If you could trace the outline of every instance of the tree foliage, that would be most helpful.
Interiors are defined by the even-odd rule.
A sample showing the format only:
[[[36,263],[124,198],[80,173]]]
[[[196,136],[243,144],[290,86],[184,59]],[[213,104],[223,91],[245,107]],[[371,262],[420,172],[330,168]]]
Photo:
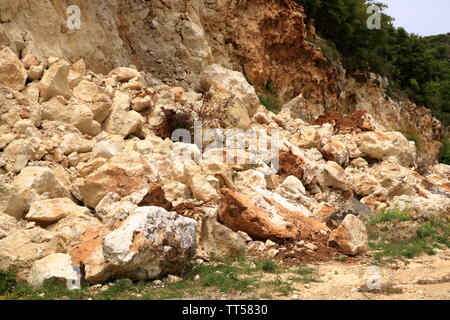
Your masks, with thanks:
[[[408,33],[405,29],[393,27],[393,18],[382,12],[381,19],[381,29],[368,30],[366,22],[370,14],[366,12],[370,5],[375,4],[383,10],[387,7],[385,4],[371,0],[294,0],[304,7],[308,19],[314,19],[317,32],[323,37],[333,42],[340,53],[346,69],[351,72],[357,70],[374,72],[387,77],[394,88],[400,88],[415,102],[426,106],[432,110],[433,114],[446,124],[450,124],[450,33],[429,37],[421,37],[417,35]]]

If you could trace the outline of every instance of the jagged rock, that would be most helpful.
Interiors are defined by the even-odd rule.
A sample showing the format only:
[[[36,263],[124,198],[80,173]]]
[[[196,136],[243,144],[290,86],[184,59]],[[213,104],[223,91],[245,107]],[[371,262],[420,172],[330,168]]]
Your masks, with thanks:
[[[85,63],[83,59],[81,59],[72,65],[69,71],[68,78],[69,85],[71,89],[73,89],[82,81],[83,77],[86,73],[86,67]]]
[[[18,220],[11,216],[0,212],[0,240],[6,237],[15,230],[20,229],[20,225],[18,221]]]
[[[72,214],[68,215],[57,222],[45,228],[56,236],[64,241],[65,247],[64,245],[65,251],[69,252],[73,247],[79,243],[82,234],[88,229],[97,226],[102,225],[100,221],[90,213],[86,212],[86,214]]]
[[[238,172],[234,182],[240,190],[251,189],[258,187],[263,188],[267,188],[267,184],[266,177],[262,172],[255,170],[245,170],[247,171]]]
[[[336,163],[337,162],[329,161],[324,165],[320,165],[320,172],[318,175],[317,180],[320,186],[325,189],[332,187],[342,190],[347,190],[349,187],[346,181],[346,175],[345,170]]]
[[[93,102],[97,98],[96,97],[100,92],[99,87],[94,83],[86,80],[82,80],[73,90],[73,93],[74,97],[87,102]]]
[[[99,216],[103,223],[110,223],[129,215],[138,207],[138,203],[134,203],[129,197],[121,198],[117,193],[110,192],[105,195],[100,201],[97,205],[95,209],[97,216]]]
[[[366,229],[364,225],[358,218],[351,214],[347,214],[339,227],[331,232],[328,242],[328,244],[332,246],[337,247],[339,251],[345,254],[350,255],[356,255],[364,252],[368,250],[368,238]]]
[[[382,186],[380,185],[375,177],[367,172],[367,167],[364,166],[360,169],[356,169],[352,167],[345,168],[345,172],[348,179],[347,182],[352,188],[355,194],[361,196],[367,196],[373,194],[382,192]]]
[[[176,202],[181,201],[181,202],[188,199],[192,199],[193,195],[190,189],[187,185],[182,183],[178,181],[168,181],[162,185],[162,187],[164,191],[165,196],[169,202],[170,201],[174,206]]]
[[[10,49],[8,47],[0,46],[0,84],[10,88],[17,91],[21,91],[25,88],[25,84],[27,77],[27,72],[22,63],[18,58],[16,54]]]
[[[436,164],[438,165],[431,166],[427,169],[427,173],[425,176],[425,178],[435,185],[444,193],[446,193],[450,195],[450,167],[449,165],[441,164]]]
[[[77,271],[72,264],[72,260],[70,255],[65,254],[61,253],[54,253],[56,254],[51,254],[35,262],[32,266],[29,273],[27,281],[33,286],[38,287],[42,285],[45,280],[53,278],[62,279],[67,282],[69,281],[79,283],[81,282],[80,275]]]
[[[119,154],[123,151],[124,147],[122,138],[120,136],[120,139],[118,139],[104,140],[97,143],[95,145],[92,151],[92,158],[94,159],[100,157],[106,159],[110,159],[110,158]]]
[[[90,152],[94,148],[95,142],[94,140],[84,139],[81,135],[73,133],[65,135],[60,144],[60,147],[62,151],[65,155],[68,155],[74,152],[79,153],[77,154]]]
[[[43,119],[48,120],[66,122],[76,127],[83,133],[93,136],[97,135],[101,130],[100,124],[94,120],[94,115],[87,105],[76,103],[69,103],[57,96],[42,104],[43,108]]]
[[[44,156],[46,152],[45,147],[42,143],[42,141],[37,137],[33,138],[27,139],[18,139],[13,141],[5,148],[3,153],[6,159],[10,160],[10,164],[8,164],[6,169],[10,172],[19,172],[27,165],[28,161],[35,160],[33,161],[39,160]]]
[[[44,102],[48,100],[53,97],[60,95],[66,97],[64,98],[70,99],[71,94],[71,90],[68,81],[68,77],[70,68],[70,64],[66,61],[61,59],[60,60],[52,64],[45,72],[39,84],[40,94],[40,101]]]
[[[116,134],[125,137],[129,136],[129,135],[138,133],[141,127],[145,120],[140,114],[135,111],[112,110],[110,114],[106,119],[103,124],[103,130],[104,130],[111,134]]]
[[[196,217],[197,224],[196,237],[197,245],[196,256],[208,259],[213,257],[230,258],[236,258],[245,254],[245,243],[239,235],[217,221],[217,207],[204,207],[200,209],[200,211],[197,219]]]
[[[111,71],[108,75],[108,77],[110,77],[115,76],[117,81],[122,82],[127,82],[135,78],[140,79],[142,78],[140,72],[134,69],[129,68],[125,67],[120,67]]]
[[[306,192],[305,188],[300,180],[294,176],[287,176],[283,181],[276,189],[275,192],[276,192],[284,196],[286,196],[294,198],[300,195],[301,194],[306,194]]]
[[[346,146],[337,139],[336,140],[335,136],[330,138],[322,140],[320,149],[325,159],[336,162],[338,164],[342,167],[346,167],[348,165],[350,157],[348,152]]]
[[[375,217],[376,213],[372,209],[355,198],[350,198],[324,217],[327,226],[332,229],[336,229],[340,225],[347,215],[351,214],[358,217],[358,219],[364,222],[368,222],[371,218]]]
[[[39,80],[42,78],[44,71],[44,67],[43,65],[40,65],[36,66],[31,66],[29,69],[28,74],[28,78],[33,81],[38,80]]]
[[[25,167],[13,181],[12,185],[20,196],[26,201],[22,211],[18,210],[15,216],[19,217],[27,212],[31,204],[35,201],[41,200],[41,196],[44,196],[49,199],[56,198],[71,198],[69,187],[62,182],[62,177],[58,177],[57,172],[43,167]]]
[[[430,199],[422,197],[416,196],[406,195],[394,196],[393,199],[389,201],[388,205],[387,210],[398,210],[403,211],[409,213],[414,220],[426,221],[431,220],[436,217],[444,216],[450,212],[450,198],[446,198],[438,199],[434,198]]]
[[[385,160],[389,157],[395,157],[398,159],[399,163],[406,167],[414,165],[416,157],[416,148],[414,142],[408,141],[404,136],[404,135],[398,132],[386,132],[382,133],[372,131],[374,132],[367,132],[361,133],[355,136],[355,141],[362,152],[372,158],[380,160]]]
[[[26,217],[27,220],[32,221],[43,224],[51,224],[57,222],[67,216],[72,215],[86,216],[90,216],[91,214],[88,208],[79,206],[75,204],[72,200],[65,198],[54,198],[56,199],[51,199],[36,201],[31,204],[30,209]]]
[[[30,269],[34,262],[53,253],[61,252],[61,249],[64,245],[61,239],[59,239],[50,232],[40,228],[34,228],[30,229],[19,229],[15,230],[6,237],[0,240],[0,270],[16,269],[18,280],[26,280]]]
[[[79,183],[78,188],[84,202],[88,207],[95,208],[99,201],[109,192],[114,192],[118,194],[122,197],[126,196],[147,186],[148,182],[155,179],[155,175],[147,164],[138,153],[131,151],[126,151],[109,159],[106,163],[96,169],[88,175]]]
[[[300,128],[298,133],[293,136],[290,140],[291,143],[299,147],[304,148],[306,149],[315,147],[318,143],[318,131],[316,127],[312,126],[304,126]]]
[[[259,105],[259,100],[253,87],[248,83],[243,75],[239,72],[227,69],[218,64],[214,64],[207,67],[202,73],[200,77],[201,86],[207,90],[213,88],[219,91],[232,92],[238,102],[247,109],[248,114],[251,118],[255,114]]]
[[[313,218],[304,215],[298,211],[292,211],[287,209],[275,201],[270,199],[257,198],[253,195],[252,199],[241,194],[238,194],[228,189],[222,189],[222,197],[219,209],[219,216],[221,221],[235,232],[242,231],[246,232],[252,239],[280,241],[288,239],[322,240],[328,235],[329,229],[324,225]]]
[[[191,190],[194,197],[201,201],[209,201],[218,198],[218,193],[208,181],[206,176],[203,173],[201,169],[195,162],[191,161],[187,161],[184,163],[183,178],[183,182],[184,180]]]
[[[204,101],[202,109],[202,116],[208,118],[215,123],[218,123],[221,127],[230,128],[235,128],[243,130],[249,130],[251,121],[245,104],[243,104],[238,100],[234,94],[222,92],[209,91],[208,94],[209,98]]]
[[[13,185],[2,182],[0,182],[0,212],[3,212],[13,217],[18,218],[22,218],[27,209],[26,201],[23,194],[19,193],[17,188]]]
[[[75,265],[80,263],[85,266],[86,280],[94,282],[101,282],[113,276],[124,276],[134,279],[152,279],[164,274],[176,272],[195,255],[195,232],[196,224],[194,220],[167,211],[158,207],[140,207],[135,210],[118,228],[110,232],[96,230],[97,236],[83,239],[82,243],[73,250],[72,255]]]

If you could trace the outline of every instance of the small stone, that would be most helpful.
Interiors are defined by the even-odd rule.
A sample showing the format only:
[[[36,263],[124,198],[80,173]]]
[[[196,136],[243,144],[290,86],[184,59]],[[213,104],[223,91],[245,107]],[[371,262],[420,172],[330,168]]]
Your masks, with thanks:
[[[280,252],[278,249],[271,248],[273,249],[269,249],[267,253],[268,256],[273,258],[277,256],[276,255]]]
[[[269,239],[265,242],[266,249],[267,248],[268,248],[276,246],[277,244]]]
[[[313,251],[316,251],[317,250],[317,246],[311,243],[308,243],[304,245],[305,247]]]

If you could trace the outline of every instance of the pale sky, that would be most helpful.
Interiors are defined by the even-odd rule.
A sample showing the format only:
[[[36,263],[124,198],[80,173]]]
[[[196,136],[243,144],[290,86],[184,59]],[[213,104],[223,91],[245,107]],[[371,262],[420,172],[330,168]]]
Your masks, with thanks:
[[[413,33],[425,36],[440,34],[450,32],[450,0],[381,0],[379,1],[386,4],[390,7],[384,11],[395,19],[394,24],[397,27],[404,27],[409,33]]]

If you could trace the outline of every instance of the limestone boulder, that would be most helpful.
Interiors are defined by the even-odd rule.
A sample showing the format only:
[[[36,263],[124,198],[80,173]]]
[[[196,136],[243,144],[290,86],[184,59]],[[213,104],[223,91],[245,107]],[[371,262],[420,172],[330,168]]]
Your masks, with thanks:
[[[45,280],[53,278],[61,279],[69,283],[75,282],[76,284],[81,282],[80,274],[77,270],[72,264],[72,260],[70,255],[61,253],[55,253],[47,256],[35,262],[32,266],[29,273],[27,281],[33,286],[38,287],[42,285]]]
[[[87,216],[92,216],[88,208],[79,206],[75,204],[72,200],[65,198],[55,198],[53,199],[49,199],[36,201],[31,204],[30,209],[25,218],[30,221],[33,221],[39,224],[50,224],[55,223],[64,218],[70,215]]]
[[[64,247],[63,241],[50,232],[37,227],[38,228],[26,229],[18,229],[9,234],[8,236],[0,240],[0,270],[4,270],[13,269],[17,270],[17,276],[18,280],[26,280],[30,269],[34,262],[47,256],[50,254],[61,252]]]
[[[27,72],[22,63],[14,52],[10,49],[8,47],[0,46],[0,84],[10,88],[17,91],[21,91],[25,88],[25,84],[27,77]]]
[[[185,184],[188,185],[191,190],[194,197],[195,198],[201,201],[209,201],[218,198],[218,194],[216,190],[208,181],[206,175],[204,175],[200,167],[193,161],[187,161],[184,163],[183,174],[182,179]]]
[[[218,64],[214,64],[207,67],[200,76],[200,83],[203,88],[207,90],[213,88],[219,91],[232,92],[239,103],[246,108],[249,116],[251,117],[256,113],[257,109],[260,104],[254,88],[248,83],[242,73],[235,71],[229,70]]]
[[[22,218],[27,209],[27,202],[24,195],[18,192],[18,188],[10,183],[0,182],[0,212],[3,212],[8,215],[19,219]]]
[[[215,257],[228,258],[236,258],[245,254],[245,243],[239,235],[227,227],[217,221],[217,208],[202,208],[202,212],[199,219],[197,219],[197,229],[196,233],[197,237],[197,257],[202,257],[207,259]]]
[[[69,100],[71,96],[71,91],[68,80],[69,71],[71,66],[67,61],[61,59],[54,63],[45,71],[43,76],[39,83],[40,94],[40,98],[41,102],[45,102],[51,98],[59,95],[64,97]]]
[[[196,245],[195,236],[196,225],[195,220],[178,215],[159,207],[141,207],[135,210],[130,216],[126,218],[120,226],[113,231],[97,230],[88,237],[90,231],[87,231],[81,244],[74,249],[72,256],[75,264],[82,264],[85,268],[86,280],[94,282],[104,281],[113,276],[125,276],[135,280],[155,278],[162,275],[180,270],[195,254]]]
[[[101,199],[109,192],[113,192],[122,197],[129,195],[134,192],[142,189],[146,187],[150,181],[156,180],[156,176],[144,159],[137,153],[133,151],[127,151],[111,158],[105,163],[81,180],[77,186],[85,205],[94,209]]]
[[[355,136],[355,142],[360,150],[367,156],[374,159],[383,160],[387,159],[389,157],[396,157],[402,166],[409,167],[414,165],[416,158],[416,148],[414,142],[407,140],[404,135],[399,132],[386,132],[382,133],[373,131],[360,133]]]
[[[18,220],[11,216],[3,213],[0,213],[0,240],[6,237],[11,233],[17,229],[20,229],[21,227],[18,221]]]
[[[16,217],[26,213],[33,202],[41,200],[43,198],[51,199],[56,198],[72,198],[67,181],[64,181],[64,175],[58,173],[58,171],[43,167],[25,167],[15,178],[12,183],[13,188],[17,191],[18,196],[25,200],[24,211],[16,211]]]
[[[350,214],[346,215],[340,226],[336,229],[332,231],[328,240],[329,245],[337,248],[341,252],[348,255],[355,255],[363,253],[368,250],[368,238],[366,229],[364,225],[356,216]]]
[[[295,240],[302,240],[321,241],[328,236],[329,229],[314,218],[308,217],[299,211],[293,211],[286,208],[270,198],[258,196],[254,194],[248,196],[234,192],[228,189],[222,189],[222,194],[221,203],[219,209],[219,218],[224,224],[235,232],[242,231],[248,234],[252,239],[261,240],[283,241],[288,239]]]
[[[80,242],[81,236],[87,229],[95,227],[101,225],[101,221],[97,218],[90,214],[74,214],[66,216],[57,222],[46,227],[46,230],[50,232],[61,240],[64,245],[65,252],[70,252],[71,249]]]

